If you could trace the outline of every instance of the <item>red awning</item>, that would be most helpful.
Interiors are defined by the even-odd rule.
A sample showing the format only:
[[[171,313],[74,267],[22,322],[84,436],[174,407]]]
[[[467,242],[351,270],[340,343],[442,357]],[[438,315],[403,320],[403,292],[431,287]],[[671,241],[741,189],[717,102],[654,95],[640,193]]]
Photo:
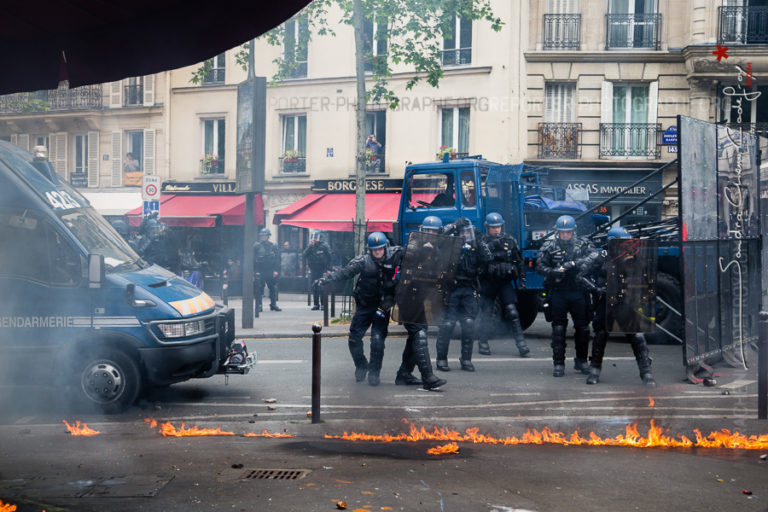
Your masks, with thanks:
[[[273,215],[273,224],[279,224],[282,219],[293,214],[311,204],[323,198],[325,194],[312,193],[286,207],[279,210]]]
[[[215,227],[217,216],[221,216],[221,225],[243,225],[245,217],[245,195],[210,195],[192,196],[169,194],[162,194],[160,204],[160,220],[170,226],[181,227]],[[264,225],[263,205],[261,195],[256,193],[254,201],[254,225]],[[127,213],[131,226],[139,226],[143,216],[143,208],[139,207]]]
[[[280,223],[299,227],[329,231],[352,231],[355,217],[355,194],[313,194],[276,213],[281,216]],[[377,231],[391,232],[393,228],[393,222],[397,220],[400,198],[400,193],[379,193],[377,194],[367,194],[365,204],[366,232]]]

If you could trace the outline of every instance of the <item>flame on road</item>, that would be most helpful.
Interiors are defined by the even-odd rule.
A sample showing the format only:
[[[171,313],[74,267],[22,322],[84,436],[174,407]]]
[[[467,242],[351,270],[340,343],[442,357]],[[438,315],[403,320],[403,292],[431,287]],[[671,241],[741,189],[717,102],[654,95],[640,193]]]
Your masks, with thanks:
[[[393,435],[387,434],[345,433],[341,435],[325,435],[325,439],[339,439],[351,441],[398,442],[412,442],[428,440],[437,441],[469,442],[476,444],[514,445],[533,444],[556,444],[570,446],[623,446],[647,448],[654,447],[687,448],[694,447],[740,449],[768,449],[768,434],[748,436],[725,429],[705,436],[697,429],[694,430],[695,436],[693,440],[683,435],[669,436],[651,420],[647,436],[642,436],[637,429],[637,423],[626,426],[625,434],[603,438],[592,432],[585,437],[574,431],[570,434],[555,432],[546,426],[541,430],[529,429],[520,437],[513,436],[497,437],[480,433],[477,427],[467,428],[464,433],[448,429],[436,427],[431,431],[411,425],[409,432]]]
[[[265,429],[259,434],[253,432],[247,433],[242,436],[247,437],[255,437],[276,438],[286,438],[295,437],[295,435],[284,433],[270,433]]]
[[[649,396],[649,407],[654,407],[655,403],[655,402],[652,396]]]
[[[0,501],[0,512],[15,512],[17,509],[17,505],[13,504],[5,504],[1,499]]]
[[[165,437],[182,437],[205,436],[235,436],[233,432],[222,431],[219,426],[215,429],[205,428],[199,428],[195,426],[187,428],[183,422],[178,430],[171,422],[167,422],[160,424],[155,420],[147,419],[143,420],[149,424],[150,428],[156,429]]]
[[[440,445],[433,448],[427,449],[427,454],[433,455],[450,454],[459,454],[459,449],[458,444],[454,442],[443,445]]]
[[[84,422],[81,427],[81,422],[78,420],[76,420],[75,425],[71,425],[65,420],[61,420],[66,426],[70,434],[74,436],[94,436],[100,434],[100,431],[97,431],[90,428]],[[1,508],[0,512],[5,512]]]

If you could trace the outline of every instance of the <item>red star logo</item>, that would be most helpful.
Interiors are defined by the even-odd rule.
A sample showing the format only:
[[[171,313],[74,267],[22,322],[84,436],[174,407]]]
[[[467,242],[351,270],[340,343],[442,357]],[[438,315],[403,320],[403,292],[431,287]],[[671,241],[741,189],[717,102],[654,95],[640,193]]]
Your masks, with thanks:
[[[717,46],[717,50],[713,51],[712,50],[712,54],[717,56],[718,63],[723,58],[727,59],[728,57],[728,53],[727,55],[728,48],[727,46],[723,47],[719,44]]]

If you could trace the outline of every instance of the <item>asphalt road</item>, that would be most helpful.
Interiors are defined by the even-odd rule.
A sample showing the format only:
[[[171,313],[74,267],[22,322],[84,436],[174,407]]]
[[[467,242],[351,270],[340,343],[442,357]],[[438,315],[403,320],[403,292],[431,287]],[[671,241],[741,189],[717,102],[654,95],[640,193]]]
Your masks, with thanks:
[[[768,511],[768,462],[760,458],[768,449],[640,448],[610,446],[504,445],[457,441],[458,455],[428,455],[426,451],[448,441],[389,442],[325,439],[346,431],[395,435],[416,427],[448,429],[463,433],[470,429],[499,438],[523,435],[527,429],[550,427],[551,431],[614,438],[636,421],[639,433],[645,437],[651,420],[669,434],[694,438],[694,428],[706,434],[725,428],[749,434],[768,434],[768,423],[757,421],[756,372],[719,364],[714,388],[685,384],[680,346],[652,346],[658,388],[649,391],[641,384],[629,344],[610,342],[600,385],[588,386],[569,364],[565,378],[552,378],[549,342],[535,328],[530,332],[531,358],[520,359],[512,342],[493,341],[493,356],[474,356],[475,374],[458,370],[458,340],[452,341],[447,385],[435,393],[393,384],[405,339],[393,336],[388,340],[381,386],[355,383],[345,337],[323,339],[321,423],[312,424],[306,413],[311,410],[311,344],[309,339],[257,339],[247,341],[260,360],[250,375],[191,381],[152,392],[134,408],[115,416],[75,415],[60,408],[49,389],[0,389],[0,501],[16,504],[19,511],[262,510],[331,511],[342,499],[350,510],[498,511],[741,510]],[[181,427],[220,428],[232,436],[164,438],[144,420],[149,418]],[[101,433],[93,437],[71,437],[61,421],[82,421]],[[257,479],[266,468],[288,470],[286,479]],[[286,438],[243,437],[263,430],[295,436]]]

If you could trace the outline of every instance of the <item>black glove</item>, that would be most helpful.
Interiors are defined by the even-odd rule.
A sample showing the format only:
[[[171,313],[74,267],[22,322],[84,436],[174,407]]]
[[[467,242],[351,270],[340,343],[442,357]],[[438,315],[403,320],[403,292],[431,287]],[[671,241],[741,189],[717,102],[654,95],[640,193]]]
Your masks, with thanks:
[[[563,269],[564,267],[565,271],[569,271],[575,268],[576,268],[576,263],[573,261],[569,261],[563,264]]]
[[[553,278],[558,279],[562,279],[565,275],[565,270],[563,267],[559,267],[551,270],[551,274]]]
[[[319,278],[312,284],[312,288],[319,291],[322,291],[327,282],[324,278]]]
[[[455,224],[456,228],[460,229],[466,227],[470,225],[470,221],[466,218],[460,217],[455,222]]]

